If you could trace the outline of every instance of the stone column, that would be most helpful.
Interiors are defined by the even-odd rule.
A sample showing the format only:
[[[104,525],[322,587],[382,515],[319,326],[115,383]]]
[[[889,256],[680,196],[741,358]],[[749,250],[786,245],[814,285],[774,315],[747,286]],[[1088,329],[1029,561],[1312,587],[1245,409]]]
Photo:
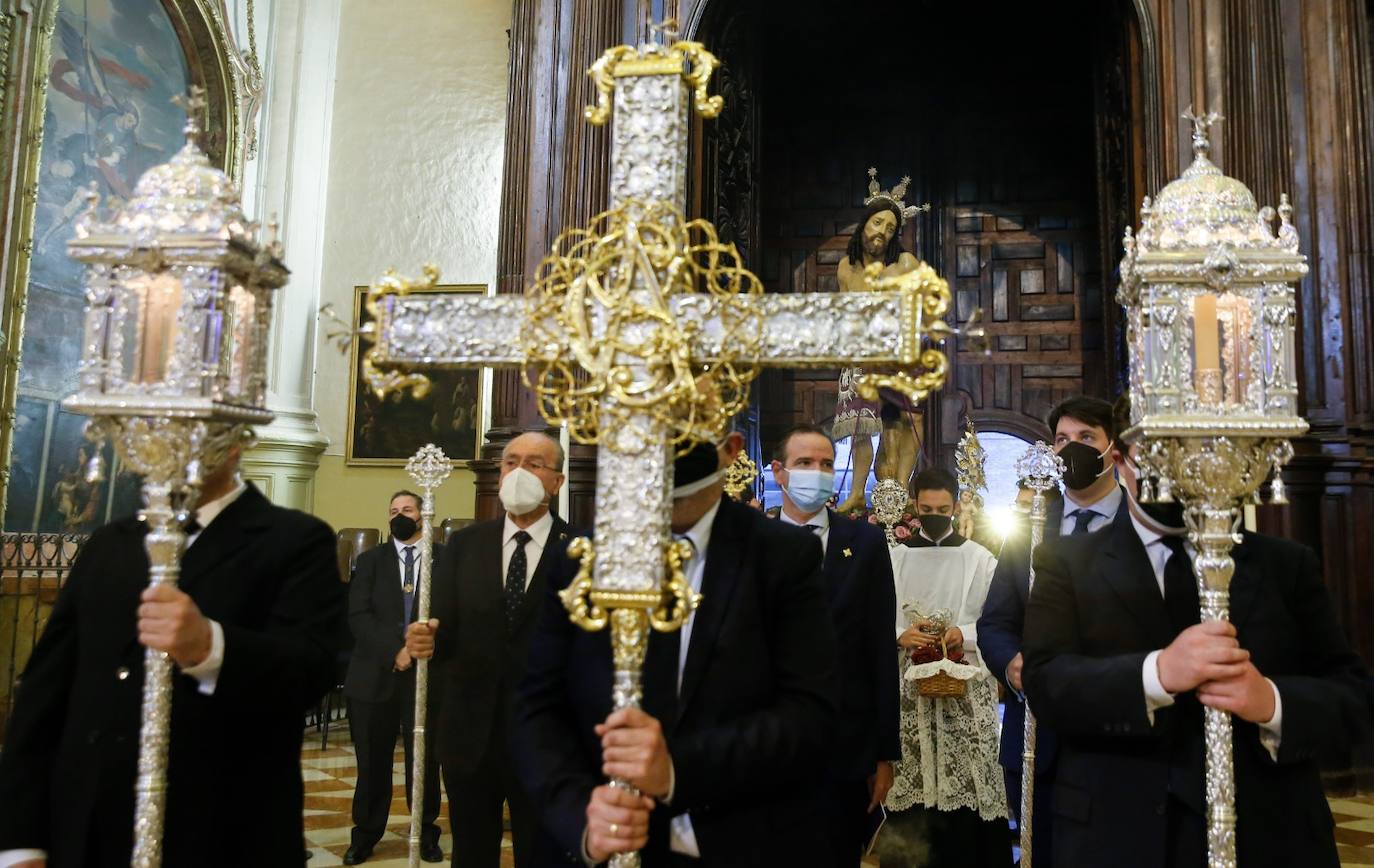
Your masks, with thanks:
[[[250,214],[263,222],[276,213],[292,279],[276,305],[269,363],[269,406],[276,414],[276,421],[259,431],[259,444],[242,460],[243,473],[277,504],[305,510],[312,509],[314,480],[320,457],[328,442],[319,430],[314,404],[317,311],[320,298],[329,138],[340,11],[335,0],[302,0],[265,4],[260,0],[255,8],[257,43],[266,81],[266,100],[259,119],[259,156],[244,167],[244,200]],[[243,24],[234,26],[241,47],[248,47]],[[236,0],[241,23],[243,0]]]

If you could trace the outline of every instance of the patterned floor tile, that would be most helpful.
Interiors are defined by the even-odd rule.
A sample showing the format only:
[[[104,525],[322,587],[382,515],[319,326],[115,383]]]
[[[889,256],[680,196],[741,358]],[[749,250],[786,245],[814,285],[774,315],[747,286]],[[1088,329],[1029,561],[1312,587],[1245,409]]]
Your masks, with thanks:
[[[319,749],[314,738],[302,753],[302,768],[305,779],[306,839],[312,855],[307,868],[329,868],[340,865],[350,840],[352,791],[356,783],[356,762],[347,731],[345,727],[336,735],[331,731],[331,747]],[[1374,795],[1353,798],[1331,799],[1330,804],[1336,824],[1336,840],[1342,868],[1374,868]],[[370,868],[407,868],[408,817],[403,781],[404,759],[400,750],[395,754],[393,798],[387,830],[366,864]],[[503,843],[501,868],[513,868],[513,857],[508,834]],[[440,841],[446,857],[451,856],[451,837],[445,832]],[[440,818],[441,828],[448,830],[446,802]],[[879,866],[875,857],[864,861],[864,866]]]

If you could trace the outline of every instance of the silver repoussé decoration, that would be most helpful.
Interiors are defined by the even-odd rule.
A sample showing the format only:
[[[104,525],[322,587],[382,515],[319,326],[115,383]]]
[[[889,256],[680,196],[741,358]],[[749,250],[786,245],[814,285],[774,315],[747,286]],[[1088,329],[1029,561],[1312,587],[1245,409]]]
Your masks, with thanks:
[[[1015,463],[1015,472],[1019,483],[1033,491],[1030,513],[1030,537],[1027,557],[1028,571],[1028,589],[1033,589],[1035,579],[1033,558],[1036,549],[1042,540],[1047,516],[1045,492],[1057,488],[1065,470],[1064,461],[1044,441],[1036,441]],[[1022,868],[1031,868],[1033,855],[1033,804],[1035,780],[1036,746],[1036,720],[1028,703],[1024,713],[1021,809],[1019,824]]]
[[[427,623],[430,613],[433,552],[434,491],[450,476],[452,463],[437,445],[427,444],[419,449],[407,462],[406,471],[422,493],[421,516],[421,537],[419,547],[419,571],[416,579],[417,605],[416,622]],[[416,672],[412,758],[412,781],[408,868],[419,868],[425,783],[426,741],[426,726],[428,715],[429,659],[415,660]]]

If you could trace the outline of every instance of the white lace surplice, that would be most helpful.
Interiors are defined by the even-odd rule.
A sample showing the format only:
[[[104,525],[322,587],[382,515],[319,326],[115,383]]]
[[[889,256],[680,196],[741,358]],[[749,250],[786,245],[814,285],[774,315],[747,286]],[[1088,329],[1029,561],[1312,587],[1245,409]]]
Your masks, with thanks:
[[[1002,771],[997,761],[999,730],[996,712],[996,682],[987,672],[977,652],[976,622],[983,606],[997,560],[982,546],[970,541],[959,547],[896,548],[892,552],[898,611],[896,634],[900,635],[910,623],[901,608],[908,603],[918,605],[922,611],[949,609],[964,636],[965,660],[981,669],[982,676],[968,681],[965,697],[922,697],[904,676],[911,664],[906,652],[900,652],[901,759],[895,766],[895,780],[884,804],[890,810],[905,810],[917,804],[942,810],[973,809],[986,821],[1009,816]]]

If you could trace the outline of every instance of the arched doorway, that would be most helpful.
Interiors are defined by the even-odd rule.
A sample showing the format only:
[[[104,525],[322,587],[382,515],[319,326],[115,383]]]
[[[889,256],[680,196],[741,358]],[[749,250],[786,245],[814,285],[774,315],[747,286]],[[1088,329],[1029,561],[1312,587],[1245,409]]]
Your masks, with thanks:
[[[950,466],[966,405],[974,417],[1023,436],[1043,435],[1043,417],[1056,402],[1072,394],[1115,395],[1124,369],[1124,347],[1114,298],[1120,234],[1131,222],[1145,187],[1156,177],[1157,102],[1151,25],[1139,2],[1079,0],[1047,7],[1021,3],[997,8],[930,0],[900,5],[797,0],[781,15],[759,0],[683,3],[685,31],[720,55],[727,114],[714,124],[701,125],[695,144],[691,207],[723,227],[771,292],[834,292],[836,267],[863,212],[868,167],[875,166],[884,190],[910,174],[909,203],[931,202],[932,211],[907,223],[903,243],[950,279],[960,321],[981,306],[992,334],[992,356],[984,357],[952,348],[950,384],[923,414],[924,460]],[[766,372],[757,391],[764,447],[792,422],[827,422],[834,411],[837,372]]]

